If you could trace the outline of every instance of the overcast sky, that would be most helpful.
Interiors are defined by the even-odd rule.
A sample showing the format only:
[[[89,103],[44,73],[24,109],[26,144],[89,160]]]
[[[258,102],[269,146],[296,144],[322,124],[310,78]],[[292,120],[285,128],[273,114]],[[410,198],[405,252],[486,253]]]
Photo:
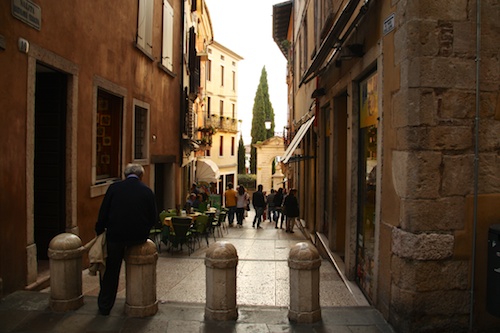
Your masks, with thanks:
[[[242,120],[243,139],[246,146],[252,142],[250,137],[253,104],[255,95],[259,82],[261,71],[264,65],[268,75],[269,93],[275,116],[275,131],[281,132],[286,123],[287,94],[286,79],[286,60],[274,41],[272,37],[272,5],[286,1],[266,0],[205,0],[211,16],[214,39],[218,42],[244,58],[238,65],[238,118]]]

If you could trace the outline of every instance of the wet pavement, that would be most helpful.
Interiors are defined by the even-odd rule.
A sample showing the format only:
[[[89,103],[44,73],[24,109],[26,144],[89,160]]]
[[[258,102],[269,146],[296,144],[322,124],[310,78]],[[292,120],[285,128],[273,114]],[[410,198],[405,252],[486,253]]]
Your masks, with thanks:
[[[346,285],[330,262],[324,259],[320,268],[320,301],[322,320],[314,324],[296,324],[288,322],[289,282],[288,255],[290,248],[299,242],[308,242],[303,234],[295,227],[295,233],[286,233],[284,229],[275,229],[274,224],[266,221],[261,224],[262,229],[251,228],[253,216],[251,211],[242,228],[233,227],[223,231],[222,238],[217,232],[215,240],[229,242],[236,248],[238,257],[237,274],[237,301],[239,317],[236,321],[226,322],[208,321],[204,319],[205,293],[205,254],[208,247],[203,239],[190,256],[186,247],[181,251],[169,251],[163,244],[157,264],[157,298],[159,302],[159,310],[155,316],[147,318],[129,318],[124,314],[125,292],[125,271],[123,267],[117,301],[109,317],[101,316],[97,312],[98,277],[89,275],[87,270],[83,272],[83,282],[84,306],[77,310],[66,313],[53,313],[48,307],[50,287],[41,292],[21,291],[9,295],[0,301],[0,332],[218,332],[393,332],[380,313],[370,306],[354,283]],[[208,239],[213,244],[213,236]]]

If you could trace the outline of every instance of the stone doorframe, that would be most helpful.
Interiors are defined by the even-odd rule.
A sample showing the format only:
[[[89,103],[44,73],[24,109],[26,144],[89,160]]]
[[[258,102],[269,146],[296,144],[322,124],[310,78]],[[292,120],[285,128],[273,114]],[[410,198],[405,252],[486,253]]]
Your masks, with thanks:
[[[273,181],[272,176],[272,162],[276,156],[283,156],[285,152],[284,142],[283,138],[278,136],[274,136],[262,142],[258,142],[252,146],[256,148],[257,165],[256,176],[256,185],[263,184],[263,190],[269,193],[272,187]],[[276,163],[276,169],[278,170],[280,167],[279,163]]]
[[[27,131],[26,158],[27,218],[26,252],[27,256],[27,273],[26,280],[28,285],[36,283],[38,275],[38,265],[36,247],[34,236],[34,152],[35,146],[34,131],[36,70],[38,62],[47,65],[68,76],[67,88],[66,143],[67,148],[66,165],[66,232],[79,235],[76,212],[77,200],[76,188],[77,180],[76,158],[77,154],[77,128],[78,98],[78,81],[79,67],[70,61],[55,54],[35,44],[31,44],[28,54],[27,99]]]

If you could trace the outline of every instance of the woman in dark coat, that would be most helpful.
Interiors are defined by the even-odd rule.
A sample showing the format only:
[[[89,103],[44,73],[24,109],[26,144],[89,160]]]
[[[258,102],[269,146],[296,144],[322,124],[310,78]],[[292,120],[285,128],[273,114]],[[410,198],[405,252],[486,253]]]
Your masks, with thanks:
[[[295,189],[291,189],[289,193],[285,198],[283,206],[286,216],[286,232],[294,233],[293,229],[296,218],[299,217],[299,208],[298,201],[296,195],[297,190]]]
[[[274,207],[275,210],[274,221],[276,223],[275,228],[278,229],[278,220],[280,219],[280,215],[282,215],[282,211],[283,197],[284,199],[283,192],[283,188],[279,188],[273,199]],[[283,218],[281,218],[281,224],[280,229],[282,229],[283,223]]]

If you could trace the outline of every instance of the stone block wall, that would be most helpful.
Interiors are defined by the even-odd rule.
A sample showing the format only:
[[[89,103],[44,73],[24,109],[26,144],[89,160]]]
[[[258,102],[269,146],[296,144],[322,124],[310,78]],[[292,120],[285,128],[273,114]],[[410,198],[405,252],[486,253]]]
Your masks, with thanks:
[[[498,115],[500,108],[500,63],[498,43],[492,37],[500,32],[500,3],[494,0],[482,1],[482,42],[480,55],[476,55],[476,2],[472,0],[407,0],[393,2],[396,8],[395,65],[401,67],[400,88],[394,95],[389,121],[396,134],[395,147],[384,147],[392,157],[392,182],[400,202],[399,221],[393,222],[392,240],[390,321],[398,332],[467,332],[471,305],[471,249],[456,253],[457,236],[471,230],[472,221],[466,218],[466,199],[474,194],[474,169],[476,90],[476,59],[481,57],[480,68],[479,190],[481,194],[500,193],[500,123]]]

